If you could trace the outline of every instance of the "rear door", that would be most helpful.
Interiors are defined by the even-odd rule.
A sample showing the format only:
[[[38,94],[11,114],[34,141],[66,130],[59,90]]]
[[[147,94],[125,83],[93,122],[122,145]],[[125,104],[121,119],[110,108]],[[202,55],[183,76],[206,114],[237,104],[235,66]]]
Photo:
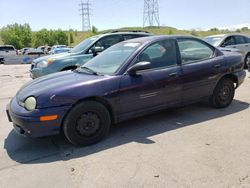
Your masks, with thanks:
[[[186,39],[178,39],[178,43],[181,55],[182,62],[183,80],[183,84],[182,103],[190,103],[193,101],[195,101],[207,96],[211,95],[214,87],[220,75],[220,71],[224,61],[224,57],[220,56],[216,57],[215,51],[216,52],[215,48],[214,48],[200,40],[188,38]]]
[[[139,72],[137,75],[130,75],[126,74],[121,78],[120,91],[121,112],[125,120],[127,116],[128,117],[133,116],[137,113],[145,112],[173,105],[181,102],[181,93],[182,87],[181,78],[182,74],[180,65],[178,64],[176,52],[176,41],[171,39],[172,40],[165,40],[154,43],[150,45],[139,54],[134,63],[134,64],[145,61],[151,62],[152,65],[151,69]]]
[[[235,37],[235,41],[236,43],[235,48],[239,49],[241,52],[244,58],[250,50],[250,44],[248,42],[246,37],[242,36],[238,36],[240,35],[236,36]]]

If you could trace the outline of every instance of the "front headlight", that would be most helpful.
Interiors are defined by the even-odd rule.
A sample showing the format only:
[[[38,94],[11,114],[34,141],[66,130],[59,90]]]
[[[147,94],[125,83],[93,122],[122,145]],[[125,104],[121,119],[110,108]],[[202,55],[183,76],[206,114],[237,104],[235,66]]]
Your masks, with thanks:
[[[46,61],[42,61],[37,64],[37,68],[44,68],[48,66],[48,62]]]
[[[32,111],[36,109],[37,101],[36,103],[36,98],[34,97],[28,97],[24,102],[24,106],[28,111]]]

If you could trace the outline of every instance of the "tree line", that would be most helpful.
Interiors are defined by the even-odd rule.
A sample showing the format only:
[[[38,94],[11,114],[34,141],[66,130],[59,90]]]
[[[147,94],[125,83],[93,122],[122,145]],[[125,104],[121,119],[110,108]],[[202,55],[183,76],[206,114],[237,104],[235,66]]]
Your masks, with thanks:
[[[36,47],[44,45],[47,45],[52,46],[57,44],[66,45],[74,43],[73,30],[66,32],[59,29],[57,30],[51,30],[43,29],[39,31],[35,32],[32,32],[31,27],[27,24],[19,24],[15,23],[15,24],[8,25],[4,27],[0,30],[0,34],[1,38],[5,45],[6,44],[7,44],[15,46],[15,48],[20,49],[26,47]]]

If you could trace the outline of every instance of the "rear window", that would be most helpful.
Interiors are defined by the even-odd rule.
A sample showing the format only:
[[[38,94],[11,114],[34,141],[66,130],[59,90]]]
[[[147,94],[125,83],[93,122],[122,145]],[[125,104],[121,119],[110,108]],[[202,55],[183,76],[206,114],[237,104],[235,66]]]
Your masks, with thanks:
[[[0,46],[0,51],[14,51],[15,50],[14,47],[8,46]]]
[[[246,43],[245,40],[245,38],[241,36],[235,36],[236,44],[242,44]]]

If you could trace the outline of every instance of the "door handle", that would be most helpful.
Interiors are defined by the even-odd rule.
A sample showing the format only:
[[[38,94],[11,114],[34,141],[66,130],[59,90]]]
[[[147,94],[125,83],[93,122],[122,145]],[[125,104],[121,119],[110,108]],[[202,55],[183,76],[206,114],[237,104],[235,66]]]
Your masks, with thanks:
[[[169,74],[170,79],[171,78],[173,78],[177,77],[177,73],[173,73]]]
[[[221,66],[221,64],[218,64],[213,67],[215,68],[220,68]]]

